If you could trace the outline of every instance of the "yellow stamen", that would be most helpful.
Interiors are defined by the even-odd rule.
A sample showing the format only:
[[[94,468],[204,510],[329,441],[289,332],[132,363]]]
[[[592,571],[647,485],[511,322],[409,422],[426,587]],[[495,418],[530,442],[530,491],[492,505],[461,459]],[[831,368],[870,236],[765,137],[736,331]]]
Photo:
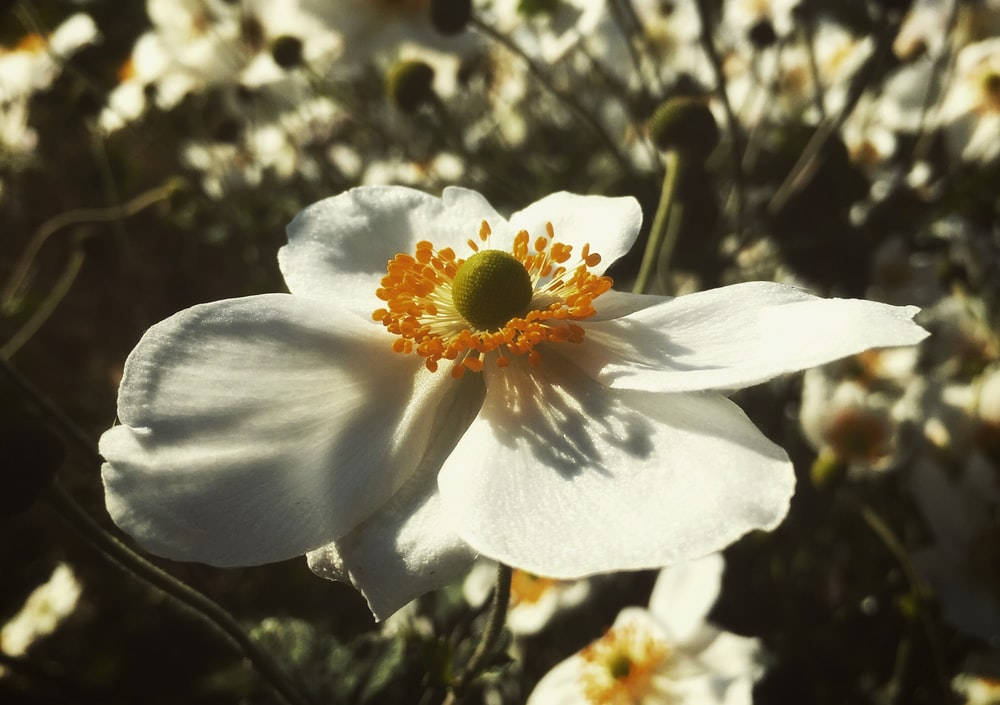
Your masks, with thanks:
[[[629,705],[646,701],[652,690],[652,675],[666,666],[670,656],[670,651],[666,644],[635,624],[626,624],[608,630],[601,638],[584,649],[580,654],[585,663],[581,678],[584,695],[592,705]]]
[[[545,223],[546,234],[537,237],[532,244],[529,232],[522,230],[515,237],[510,254],[524,267],[531,281],[532,296],[526,312],[490,329],[478,328],[463,317],[453,301],[452,289],[456,273],[465,261],[450,248],[436,249],[430,241],[424,240],[417,243],[413,254],[400,253],[387,263],[387,271],[375,293],[386,305],[374,311],[371,317],[394,335],[393,350],[402,354],[415,353],[425,358],[425,366],[433,373],[442,359],[454,361],[451,374],[458,379],[468,370],[480,372],[488,362],[502,368],[510,364],[510,356],[526,356],[531,365],[539,365],[542,357],[535,348],[541,343],[580,343],[584,336],[584,329],[575,323],[594,314],[593,301],[612,287],[612,279],[587,271],[600,263],[600,257],[585,244],[576,265],[565,266],[572,256],[572,246],[555,241],[553,224]],[[484,219],[475,238],[466,242],[473,255],[480,251],[478,240],[488,247],[492,229]]]

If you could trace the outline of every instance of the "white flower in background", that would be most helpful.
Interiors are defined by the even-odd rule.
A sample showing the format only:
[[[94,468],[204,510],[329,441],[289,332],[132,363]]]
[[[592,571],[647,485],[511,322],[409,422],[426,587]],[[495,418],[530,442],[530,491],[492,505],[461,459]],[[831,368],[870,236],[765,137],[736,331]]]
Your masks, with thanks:
[[[656,0],[633,0],[632,4],[643,31],[643,43],[650,50],[652,66],[643,60],[643,72],[655,71],[659,80],[669,84],[685,73],[705,86],[714,85],[714,79],[710,63],[699,42],[701,24],[697,6],[693,0],[684,0],[680,2],[660,2]],[[599,59],[604,67],[622,82],[635,88],[641,85],[621,23],[611,11],[607,9],[599,22],[585,38],[587,50]]]
[[[770,23],[777,37],[785,37],[795,29],[795,23],[792,12],[799,3],[798,0],[726,0],[723,6],[722,31],[731,34],[733,40],[746,40],[754,27],[762,22]]]
[[[963,632],[988,640],[1000,639],[1000,513],[1000,489],[994,467],[981,454],[973,453],[962,460],[957,479],[952,479],[947,468],[925,455],[918,458],[913,466],[911,487],[915,500],[929,527],[934,540],[932,545],[915,553],[912,558],[915,568],[929,582],[941,601],[945,619]]]
[[[591,589],[588,580],[563,581],[536,575],[516,568],[512,573],[509,606],[506,619],[511,633],[516,636],[528,636],[542,631],[551,620],[562,611],[577,607],[589,597]],[[481,607],[491,596],[496,583],[497,567],[492,562],[480,561],[475,564],[463,583],[463,596],[472,607]]]
[[[813,38],[813,49],[824,108],[828,114],[835,114],[843,107],[852,77],[874,50],[874,39],[870,36],[858,37],[845,27],[827,18],[819,18],[816,23]],[[780,56],[780,75],[778,80],[779,98],[788,115],[797,116],[802,109],[807,111],[806,118],[811,121],[817,121],[819,116],[813,105],[816,88],[813,72],[811,68],[808,48],[799,43],[783,51]]]
[[[56,30],[46,37],[35,34],[28,34],[13,48],[0,47],[0,104],[22,98],[29,98],[35,91],[47,89],[61,73],[64,60],[80,49],[97,41],[100,35],[93,20],[87,14],[77,13],[63,21]]]
[[[965,161],[980,162],[990,162],[1000,156],[1000,36],[966,46],[958,55],[954,71],[948,85],[948,89],[939,107],[935,121],[944,131],[947,146],[950,152]]]
[[[56,30],[46,37],[35,34],[27,34],[12,48],[0,47],[0,166],[30,157],[38,142],[38,134],[29,124],[29,102],[34,93],[48,88],[61,73],[65,60],[78,50],[97,41],[99,36],[96,25],[87,14],[78,13],[63,21]]]
[[[944,30],[948,25],[948,16],[951,9],[950,4],[936,0],[915,0],[909,8],[893,42],[893,52],[901,61],[906,62],[925,56],[935,57],[948,46],[948,33]]]
[[[991,678],[963,673],[955,677],[952,681],[952,688],[957,693],[965,696],[964,705],[1000,705],[1000,679]]]
[[[917,415],[918,407],[914,399],[904,393],[905,381],[898,386],[890,386],[882,375],[865,377],[870,371],[862,367],[864,360],[858,360],[856,370],[860,375],[853,378],[844,376],[843,364],[808,370],[804,376],[799,419],[805,437],[820,454],[855,471],[888,469],[898,462],[899,425]]]
[[[539,575],[568,580],[602,572],[668,565],[719,550],[750,530],[775,528],[787,511],[795,476],[785,452],[762,435],[724,392],[879,346],[915,344],[927,334],[910,320],[917,311],[858,300],[822,299],[783,285],[756,281],[671,299],[614,292],[603,270],[633,246],[642,220],[637,200],[554,193],[506,219],[475,191],[448,187],[440,199],[402,186],[357,188],[310,206],[291,223],[278,261],[291,294],[260,295],[193,306],[150,328],[126,361],[118,399],[119,424],[101,436],[107,506],[115,522],[154,554],[224,566],[260,564],[307,553],[314,572],[355,583],[380,619],[420,594],[463,574],[476,553]]]
[[[597,26],[609,13],[606,0],[569,0],[529,2],[522,0],[495,0],[486,9],[486,21],[496,30],[506,35],[530,56],[549,64],[557,63],[586,36],[593,32]],[[528,9],[538,6],[534,12]]]
[[[319,19],[329,30],[338,34],[341,42],[335,65],[336,70],[351,73],[372,64],[384,63],[386,59],[394,57],[401,44],[416,44],[438,52],[464,56],[476,51],[482,45],[473,34],[467,31],[452,35],[444,35],[434,27],[430,18],[430,0],[299,0],[303,11]]]
[[[662,570],[654,587],[648,610],[632,607],[624,609],[604,636],[559,664],[543,677],[529,697],[527,705],[714,705],[751,705],[753,683],[763,671],[758,664],[760,649],[758,640],[736,635],[713,626],[705,620],[719,593],[724,564],[721,554],[712,554],[695,561],[678,564]]]
[[[8,656],[20,657],[25,655],[33,643],[53,633],[56,629],[75,609],[82,591],[82,586],[68,564],[60,563],[55,568],[50,578],[31,593],[20,610],[0,628],[0,650]],[[4,669],[0,665],[0,678],[4,673]]]

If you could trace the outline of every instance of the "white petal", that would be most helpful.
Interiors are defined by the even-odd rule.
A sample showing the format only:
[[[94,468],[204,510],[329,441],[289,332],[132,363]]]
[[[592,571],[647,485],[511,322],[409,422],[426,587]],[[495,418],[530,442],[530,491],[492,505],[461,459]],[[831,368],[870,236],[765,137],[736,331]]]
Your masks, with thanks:
[[[864,300],[819,298],[789,286],[768,282],[749,282],[683,296],[646,308],[616,320],[583,322],[587,334],[582,345],[574,349],[573,361],[593,377],[614,388],[669,392],[740,388],[762,382],[780,375],[812,367],[872,348],[916,344],[929,334],[910,320],[919,310],[915,307],[897,307]]]
[[[584,690],[584,677],[586,662],[578,652],[560,662],[538,682],[528,699],[526,705],[586,705],[588,699]]]
[[[611,289],[598,297],[592,302],[596,312],[586,320],[590,322],[621,318],[640,310],[669,301],[667,297],[643,294],[634,294]]]
[[[391,353],[379,328],[338,308],[312,300],[278,294],[223,301],[192,307],[150,328],[128,358],[119,392],[118,413],[122,424],[103,434],[100,445],[108,510],[115,522],[150,551],[173,559],[198,561],[223,566],[259,564],[294,557],[347,533],[387,501],[413,471],[436,430],[433,411],[454,388],[447,377],[424,374],[416,359]]]
[[[758,639],[742,636],[729,632],[719,630],[711,641],[695,656],[700,664],[717,678],[721,680],[731,679],[735,681],[744,678],[749,679],[751,683],[761,674],[761,668],[758,663],[761,647]]]
[[[390,259],[398,253],[413,253],[417,242],[429,239],[437,248],[452,247],[461,256],[466,256],[466,240],[477,237],[482,220],[505,225],[506,221],[477,192],[454,187],[445,189],[442,199],[410,188],[395,186],[374,186],[356,188],[315,203],[299,213],[287,228],[289,243],[278,251],[279,266],[290,291],[295,294],[337,302],[367,319],[372,311],[384,305],[375,295]]]
[[[418,468],[388,503],[347,535],[306,555],[310,569],[324,578],[351,582],[364,595],[374,616],[380,622],[418,596],[455,580],[468,570],[476,554],[456,533],[450,515],[444,511],[436,480],[438,469],[474,416],[482,401],[483,389],[480,380],[471,375],[458,382],[448,377],[448,383],[458,388],[436,412],[434,426],[437,431],[428,445]]]
[[[573,263],[585,244],[589,243],[591,251],[601,255],[601,262],[594,271],[601,273],[611,264],[629,251],[638,236],[642,221],[642,213],[638,201],[632,197],[616,197],[587,196],[558,191],[513,214],[510,219],[511,230],[516,231],[526,229],[532,237],[544,234],[546,222],[551,222],[554,228],[555,240],[573,246]]]
[[[442,468],[438,481],[448,510],[454,512],[462,537],[483,555],[538,574],[559,578],[574,578],[601,572],[657,567],[699,557],[721,549],[751,529],[776,527],[786,513],[794,482],[792,467],[783,450],[766,439],[734,404],[719,394],[665,395],[607,389],[584,375],[550,349],[543,354],[541,367],[529,372],[520,357],[504,371],[486,367],[487,395],[481,411]]]
[[[699,559],[675,564],[660,571],[650,598],[649,609],[665,627],[673,642],[684,645],[693,640],[702,628],[709,612],[719,595],[725,563],[721,554],[713,553]]]

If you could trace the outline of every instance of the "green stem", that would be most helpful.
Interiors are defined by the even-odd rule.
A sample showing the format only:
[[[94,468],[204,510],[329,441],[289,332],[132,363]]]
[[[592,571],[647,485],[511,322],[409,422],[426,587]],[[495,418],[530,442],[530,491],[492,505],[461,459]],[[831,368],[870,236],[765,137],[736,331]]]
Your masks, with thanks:
[[[57,482],[53,481],[44,496],[55,511],[90,544],[107,558],[152,587],[164,593],[199,616],[204,622],[228,638],[250,662],[258,673],[280,696],[287,705],[311,705],[311,700],[291,680],[275,660],[256,644],[229,612],[206,596],[149,562],[110,533],[83,509]],[[74,440],[91,457],[101,461],[101,456],[88,437],[65,413],[21,375],[5,360],[0,357],[0,368],[24,394],[33,400],[47,415],[58,423],[65,435]]]
[[[898,563],[910,587],[910,592],[916,603],[916,615],[928,644],[932,662],[936,671],[939,684],[943,692],[948,692],[946,672],[944,665],[944,659],[925,608],[925,601],[929,591],[925,583],[918,575],[903,544],[892,529],[873,508],[862,502],[855,501],[857,509],[864,523],[868,526]]]
[[[484,667],[493,650],[505,624],[510,598],[512,571],[510,567],[500,563],[498,568],[491,609],[487,625],[476,648],[465,669],[451,687],[442,705],[454,705],[460,702],[463,692]]]
[[[633,293],[645,293],[658,262],[668,261],[675,243],[677,229],[674,227],[673,237],[668,239],[667,235],[671,212],[679,181],[678,175],[682,165],[679,153],[673,150],[666,153],[666,168],[659,201],[637,278],[633,287]],[[661,255],[660,248],[669,248],[669,251]]]

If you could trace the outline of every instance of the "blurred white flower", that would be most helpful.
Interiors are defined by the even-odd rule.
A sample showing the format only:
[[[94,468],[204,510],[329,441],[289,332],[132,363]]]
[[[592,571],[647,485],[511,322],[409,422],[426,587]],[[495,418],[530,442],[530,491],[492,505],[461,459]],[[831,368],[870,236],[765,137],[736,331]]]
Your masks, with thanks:
[[[154,554],[230,567],[276,561],[307,553],[314,572],[358,585],[380,619],[420,594],[463,574],[476,553],[533,573],[566,580],[611,571],[668,565],[720,549],[750,530],[775,528],[787,511],[795,476],[784,450],[767,440],[724,392],[875,347],[918,343],[927,333],[909,320],[917,311],[859,300],[822,299],[783,285],[756,281],[670,299],[613,292],[604,269],[633,247],[642,218],[637,200],[555,193],[505,219],[477,192],[449,187],[440,199],[403,187],[367,187],[349,191],[310,206],[291,223],[278,261],[291,294],[260,295],[194,306],[150,328],[126,362],[118,399],[119,424],[101,436],[107,508],[115,522]]]
[[[955,677],[952,682],[952,688],[957,693],[965,696],[964,705],[1000,705],[1000,680],[983,676],[972,675],[963,673]]]
[[[0,630],[0,651],[9,656],[18,657],[25,655],[33,643],[53,633],[57,628],[75,609],[82,591],[82,586],[68,564],[60,563],[55,568],[50,578],[31,593],[20,610]],[[5,672],[0,665],[0,677]]]
[[[937,113],[937,124],[943,129],[949,151],[965,161],[990,162],[1000,156],[1000,36],[965,46],[958,55],[955,68],[944,97]]]
[[[99,33],[93,20],[86,14],[78,13],[63,21],[56,30],[46,37],[35,34],[26,34],[14,48],[0,47],[0,104],[20,98],[26,98],[36,91],[48,88],[61,72],[64,60],[81,48],[98,41]]]
[[[830,378],[824,370],[809,369],[804,377],[800,421],[804,434],[814,448],[822,455],[827,455],[838,462],[860,468],[880,470],[890,467],[894,463],[897,439],[897,423],[893,416],[893,402],[886,394],[870,391],[856,381]]]
[[[87,14],[77,13],[63,21],[56,30],[46,37],[35,34],[27,34],[12,48],[0,47],[0,167],[28,159],[37,147],[38,134],[29,124],[29,104],[33,93],[48,88],[61,73],[65,60],[81,48],[99,40],[99,33],[93,20]]]
[[[688,563],[681,563],[662,570],[652,593],[648,610],[632,607],[622,611],[611,628],[599,639],[559,664],[543,677],[529,697],[527,705],[630,705],[637,702],[646,705],[751,705],[753,684],[763,671],[758,663],[760,648],[758,640],[723,631],[707,622],[708,613],[719,595],[724,562],[721,555],[713,554]]]
[[[590,583],[586,580],[565,581],[535,575],[526,571],[515,569],[511,578],[510,601],[506,619],[508,628],[514,636],[536,635],[561,611],[576,607],[586,600],[590,593]],[[491,595],[496,583],[497,567],[492,562],[480,561],[475,564],[463,583],[463,594],[467,602],[474,607],[481,607]]]

